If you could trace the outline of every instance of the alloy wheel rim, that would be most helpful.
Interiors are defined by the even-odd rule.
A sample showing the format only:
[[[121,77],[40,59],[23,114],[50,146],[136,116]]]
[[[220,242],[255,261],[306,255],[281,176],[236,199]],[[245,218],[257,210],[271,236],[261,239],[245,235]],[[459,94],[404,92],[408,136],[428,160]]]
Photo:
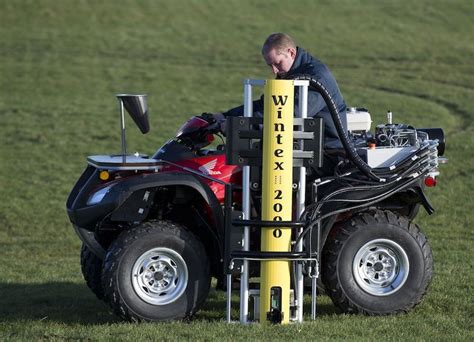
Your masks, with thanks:
[[[163,305],[171,303],[178,299],[185,291],[188,281],[188,271],[186,263],[179,253],[169,248],[158,247],[147,251],[140,256],[135,262],[132,269],[132,285],[134,290],[139,297],[146,302],[153,305]]]
[[[368,242],[358,250],[353,261],[353,273],[356,283],[366,292],[372,295],[379,296],[385,296],[390,295],[398,291],[404,284],[408,277],[410,266],[408,256],[402,247],[394,241],[386,239],[377,239]]]

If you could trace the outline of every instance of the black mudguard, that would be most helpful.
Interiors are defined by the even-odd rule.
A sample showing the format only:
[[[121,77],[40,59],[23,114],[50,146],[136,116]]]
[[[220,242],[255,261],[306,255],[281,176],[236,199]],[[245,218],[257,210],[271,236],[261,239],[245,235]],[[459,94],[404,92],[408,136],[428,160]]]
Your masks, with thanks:
[[[413,190],[418,196],[420,202],[423,206],[429,215],[433,214],[435,210],[434,208],[429,201],[424,192],[422,188],[423,187],[417,187],[413,188]]]
[[[420,181],[420,184],[411,188],[404,192],[405,196],[405,205],[409,208],[408,213],[404,214],[408,219],[412,220],[416,215],[420,204],[423,206],[429,215],[433,214],[435,210],[431,204],[423,191],[423,187]],[[339,223],[336,222],[337,216],[331,216],[324,220],[321,225],[321,242],[320,246],[323,247],[325,243],[327,238],[331,231]],[[390,204],[391,198],[388,199],[379,203],[379,208],[398,211],[397,210],[400,204],[396,205],[392,208]],[[346,214],[342,214],[343,218]],[[314,240],[313,244],[317,242]],[[340,220],[341,218],[337,219]]]
[[[148,203],[157,189],[161,187],[178,186],[182,186],[191,188],[200,194],[200,195],[212,210],[217,227],[218,234],[223,236],[223,213],[220,204],[211,189],[196,176],[188,173],[157,173],[153,174],[142,174],[120,183],[113,187],[110,192],[104,198],[106,201],[108,196],[115,196],[117,205],[116,209],[111,212],[111,219],[115,221],[122,221],[124,217],[128,222],[139,222],[146,218],[149,207]],[[135,208],[140,208],[144,211],[134,211]],[[149,191],[149,195],[145,194]]]
[[[216,226],[216,231],[210,231],[216,244],[221,252],[224,233],[223,214],[220,204],[211,189],[196,176],[188,173],[153,173],[143,174],[109,183],[113,185],[101,202],[95,205],[87,205],[88,198],[101,183],[98,179],[97,170],[89,166],[85,171],[73,189],[67,201],[67,209],[69,217],[80,238],[98,257],[102,257],[106,251],[100,250],[100,246],[94,236],[94,232],[100,223],[108,217],[113,221],[140,223],[146,218],[155,192],[159,187],[176,186],[188,187],[196,191],[211,208]]]

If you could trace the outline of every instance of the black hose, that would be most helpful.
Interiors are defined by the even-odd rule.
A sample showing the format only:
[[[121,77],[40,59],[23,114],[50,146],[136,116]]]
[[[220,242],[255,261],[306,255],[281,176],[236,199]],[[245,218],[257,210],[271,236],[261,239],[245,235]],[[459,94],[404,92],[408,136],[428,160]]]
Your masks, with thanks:
[[[371,201],[360,205],[348,207],[330,212],[318,218],[309,224],[301,233],[296,240],[292,249],[292,252],[296,247],[298,243],[305,237],[308,232],[312,231],[313,227],[319,222],[323,220],[328,217],[341,213],[349,211],[360,208],[366,207],[381,201],[389,197],[394,193],[402,190],[408,187],[415,182],[422,176],[427,175],[424,173],[413,179],[407,181],[403,184],[396,187],[387,192],[382,195],[377,195],[371,198],[365,199],[361,199],[361,201]],[[376,198],[373,201],[372,198]]]
[[[369,185],[351,186],[343,188],[340,188],[329,194],[320,200],[306,207],[304,212],[301,214],[300,221],[304,220],[306,215],[310,213],[318,213],[324,204],[325,204],[332,198],[341,194],[349,192],[364,191],[374,191],[379,189],[383,189],[388,187],[393,186],[393,183],[373,183]],[[312,220],[314,219],[312,215]]]
[[[403,159],[397,162],[397,166],[393,168],[394,167],[381,167],[373,168],[373,172],[379,175],[384,174],[382,173],[387,173],[391,174],[396,172],[407,164],[411,164],[415,159],[411,159],[415,156],[420,159],[431,153],[433,153],[432,149],[437,146],[437,143],[425,143],[420,148]]]
[[[377,176],[373,173],[371,168],[358,154],[352,143],[350,142],[346,131],[343,125],[335,103],[329,92],[323,84],[310,76],[305,74],[299,74],[301,75],[292,76],[293,79],[304,80],[309,80],[309,86],[321,95],[325,102],[329,110],[339,137],[342,144],[347,154],[351,160],[364,175],[378,182],[383,182],[386,180]]]

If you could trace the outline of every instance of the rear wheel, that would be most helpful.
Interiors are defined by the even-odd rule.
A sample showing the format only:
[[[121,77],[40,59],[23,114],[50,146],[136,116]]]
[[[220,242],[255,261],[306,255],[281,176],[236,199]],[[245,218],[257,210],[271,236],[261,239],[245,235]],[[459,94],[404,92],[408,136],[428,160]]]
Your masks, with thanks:
[[[210,284],[210,271],[209,262],[202,244],[196,237],[182,226],[165,221],[155,221],[146,223],[127,231],[123,232],[108,250],[104,264],[104,269],[102,278],[106,300],[111,306],[116,314],[126,320],[133,321],[158,321],[180,319],[193,314],[207,297]]]
[[[323,281],[328,294],[334,303],[344,312],[352,312],[373,315],[384,315],[408,311],[419,303],[426,292],[432,276],[433,269],[432,252],[426,238],[416,225],[405,218],[388,211],[376,210],[360,214],[352,218],[333,234],[329,237],[323,252]]]
[[[102,260],[95,255],[84,243],[81,249],[81,269],[82,273],[87,285],[92,291],[96,296],[97,298],[102,300],[104,296],[104,292],[102,286],[101,278],[102,272]]]

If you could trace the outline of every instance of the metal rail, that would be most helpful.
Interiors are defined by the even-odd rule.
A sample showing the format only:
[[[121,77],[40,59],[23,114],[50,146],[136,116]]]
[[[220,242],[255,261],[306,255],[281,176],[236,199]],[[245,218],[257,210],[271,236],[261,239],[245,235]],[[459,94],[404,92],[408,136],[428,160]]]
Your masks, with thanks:
[[[295,286],[296,298],[295,304],[296,308],[296,322],[303,322],[303,298],[304,292],[303,261],[308,261],[317,265],[318,261],[315,257],[302,257],[303,245],[301,240],[296,247],[296,251],[295,256],[289,257],[279,256],[281,257],[273,257],[269,255],[262,257],[247,256],[239,257],[234,257],[228,260],[227,281],[227,321],[231,322],[232,271],[235,260],[242,260],[240,287],[240,323],[248,323],[249,311],[249,261],[275,260],[296,261],[296,282]],[[250,166],[243,166],[242,191],[242,220],[247,221],[247,225],[243,224],[236,224],[236,226],[243,226],[242,243],[242,254],[249,252],[250,240],[250,226],[254,225],[250,218],[251,205],[250,194]],[[294,124],[299,126],[304,127],[304,119],[307,118],[307,111],[308,91],[309,81],[305,80],[295,80],[293,84],[299,88],[299,112],[294,120]],[[302,166],[299,169],[299,180],[297,196],[296,211],[294,215],[298,221],[305,209],[306,185],[306,168]],[[265,80],[254,80],[248,79],[244,81],[244,117],[253,117],[252,86],[261,86],[265,85]],[[304,138],[308,135],[303,132],[295,134],[294,138],[298,140],[300,145],[300,150],[303,151]],[[312,308],[315,307],[316,296],[315,295],[315,289],[312,290]],[[302,233],[303,228],[298,227],[298,235]],[[313,288],[317,285],[313,283]]]

